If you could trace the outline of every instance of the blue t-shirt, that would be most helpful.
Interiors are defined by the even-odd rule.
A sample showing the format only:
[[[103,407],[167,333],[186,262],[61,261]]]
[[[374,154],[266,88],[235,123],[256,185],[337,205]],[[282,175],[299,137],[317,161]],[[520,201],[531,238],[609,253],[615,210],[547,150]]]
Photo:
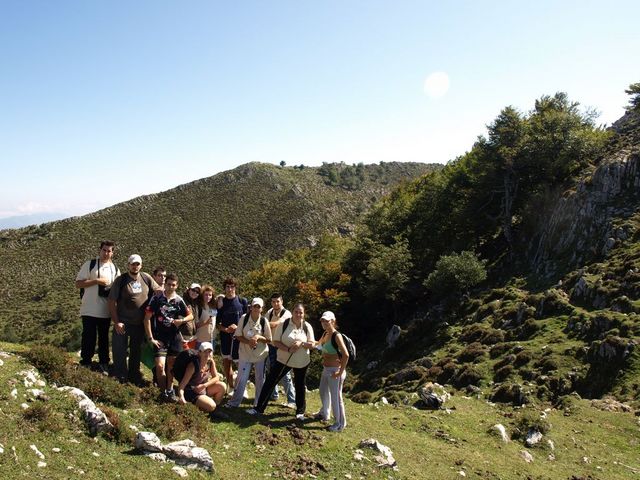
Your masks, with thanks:
[[[239,321],[241,317],[246,311],[248,301],[244,298],[236,296],[233,299],[223,298],[223,304],[217,313],[217,320],[223,327],[227,327],[233,324],[239,325]]]

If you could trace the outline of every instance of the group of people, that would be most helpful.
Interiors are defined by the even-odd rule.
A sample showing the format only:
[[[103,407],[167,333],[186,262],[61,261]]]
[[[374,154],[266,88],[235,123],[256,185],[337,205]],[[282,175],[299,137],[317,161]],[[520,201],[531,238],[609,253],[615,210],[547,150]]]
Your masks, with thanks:
[[[99,255],[83,264],[76,278],[76,287],[80,289],[82,301],[80,311],[82,321],[81,364],[92,368],[97,339],[99,361],[96,368],[105,375],[112,375],[120,380],[142,385],[143,381],[140,369],[142,347],[145,342],[154,350],[154,382],[160,390],[160,400],[184,403],[191,402],[214,418],[228,418],[218,407],[233,408],[240,407],[253,369],[255,382],[255,398],[247,413],[251,415],[262,415],[270,401],[279,398],[278,385],[282,386],[287,405],[295,409],[297,420],[305,420],[306,392],[305,379],[313,348],[321,351],[324,366],[320,384],[321,408],[312,418],[328,423],[333,413],[334,422],[327,427],[331,431],[342,431],[347,425],[342,393],[349,353],[342,336],[338,334],[336,316],[328,310],[321,315],[323,335],[316,341],[312,326],[306,321],[304,305],[298,302],[290,312],[284,307],[282,295],[275,292],[271,297],[271,308],[265,311],[264,299],[257,297],[249,302],[237,294],[237,283],[232,277],[223,281],[223,293],[216,296],[213,286],[192,283],[182,296],[178,294],[179,278],[161,266],[155,267],[151,275],[142,271],[142,259],[137,253],[128,257],[127,271],[122,273],[113,262],[115,242],[106,240],[101,242]],[[213,356],[218,336],[223,372],[218,372]],[[113,365],[109,366],[109,331],[113,323],[111,342]],[[181,360],[186,361],[184,371],[174,378]]]

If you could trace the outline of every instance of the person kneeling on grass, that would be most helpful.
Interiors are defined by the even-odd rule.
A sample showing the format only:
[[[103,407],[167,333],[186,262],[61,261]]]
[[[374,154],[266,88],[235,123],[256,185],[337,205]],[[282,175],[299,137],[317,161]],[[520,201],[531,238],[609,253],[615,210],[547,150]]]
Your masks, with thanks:
[[[178,402],[185,405],[188,401],[192,403],[201,410],[208,413],[211,419],[228,419],[227,415],[219,411],[216,407],[221,403],[226,390],[226,385],[220,380],[213,357],[213,345],[209,342],[202,342],[198,349],[198,353],[186,367],[185,372],[179,384],[178,391]]]

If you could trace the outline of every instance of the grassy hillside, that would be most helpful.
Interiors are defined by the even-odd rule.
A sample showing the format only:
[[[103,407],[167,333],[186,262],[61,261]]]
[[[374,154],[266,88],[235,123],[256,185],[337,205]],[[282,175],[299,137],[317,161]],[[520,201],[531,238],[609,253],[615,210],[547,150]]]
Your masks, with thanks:
[[[384,163],[359,167],[356,176],[340,177],[339,171],[355,172],[356,168],[337,163],[333,169],[339,173],[330,178],[318,168],[278,167],[268,164],[252,163],[157,194],[140,197],[85,216],[18,229],[0,231],[0,275],[3,279],[0,289],[0,338],[16,341],[39,341],[75,347],[78,337],[78,292],[72,284],[82,263],[96,254],[100,239],[114,239],[117,244],[115,260],[122,270],[129,254],[136,252],[142,255],[145,269],[150,270],[157,264],[164,264],[169,271],[177,272],[184,286],[192,281],[211,282],[217,286],[225,275],[240,276],[266,259],[279,258],[286,249],[311,245],[325,232],[349,234],[369,207],[400,182],[411,179],[437,167],[432,165],[412,163]]]
[[[278,405],[270,406],[265,417],[257,422],[240,410],[231,410],[231,421],[211,423],[190,405],[174,409],[170,405],[154,403],[147,390],[117,385],[118,390],[109,390],[111,380],[83,370],[79,386],[99,393],[97,403],[119,426],[113,434],[90,437],[75,403],[48,381],[40,400],[36,400],[23,384],[24,372],[32,368],[23,356],[26,352],[23,346],[0,344],[0,351],[13,353],[1,355],[0,380],[3,390],[0,400],[0,446],[0,469],[6,478],[71,478],[102,479],[107,471],[110,478],[176,478],[171,463],[160,463],[138,454],[131,444],[134,433],[130,426],[157,433],[163,442],[189,438],[209,451],[214,460],[215,474],[190,469],[188,478],[211,478],[230,479],[244,476],[292,479],[313,477],[326,478],[413,479],[418,478],[456,479],[461,477],[476,479],[635,479],[640,471],[637,454],[640,437],[640,425],[631,413],[605,411],[593,408],[590,402],[573,397],[558,409],[535,405],[524,408],[496,405],[474,397],[455,394],[442,410],[424,410],[406,406],[399,406],[346,403],[349,426],[340,434],[328,433],[319,422],[308,420],[303,423],[293,421],[292,411]],[[398,471],[378,467],[372,450],[359,448],[360,441],[372,437],[391,449],[398,465]],[[543,426],[546,432],[538,446],[524,447],[523,433],[532,424]],[[506,444],[490,429],[497,423],[503,424],[511,440]],[[319,407],[317,392],[310,392],[308,413]],[[522,457],[523,450],[532,454],[533,462],[528,464]],[[357,449],[362,449],[364,460],[354,458]],[[46,457],[41,460],[30,446],[34,446]],[[52,373],[45,365],[40,378]],[[122,390],[131,388],[131,396],[127,397]],[[15,387],[16,397],[9,393]],[[412,402],[419,406],[414,395]],[[47,464],[39,467],[39,460]]]

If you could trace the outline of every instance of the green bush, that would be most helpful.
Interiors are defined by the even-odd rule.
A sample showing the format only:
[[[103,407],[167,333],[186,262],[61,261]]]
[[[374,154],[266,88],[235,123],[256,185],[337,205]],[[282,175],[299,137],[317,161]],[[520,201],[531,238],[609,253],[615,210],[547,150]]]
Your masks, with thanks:
[[[530,430],[534,430],[544,434],[548,433],[550,431],[551,427],[550,423],[536,412],[528,411],[524,411],[516,420],[514,428],[515,428],[512,438],[517,439],[524,439]]]
[[[66,374],[63,380],[65,384],[77,387],[85,392],[85,394],[95,402],[100,402],[120,408],[125,408],[129,406],[135,398],[136,390],[134,386],[120,384],[118,381],[110,377],[106,377],[96,372],[91,371],[83,367],[71,365],[67,367]]]
[[[23,411],[22,414],[23,419],[31,424],[35,425],[40,431],[56,433],[62,431],[62,422],[59,414],[52,411],[49,405],[41,401],[36,401]]]
[[[174,441],[188,436],[189,438],[204,439],[209,421],[207,415],[199,410],[192,404],[181,405],[175,404],[166,404],[150,409],[144,420],[144,427],[156,433],[159,437]]]
[[[66,352],[56,347],[48,345],[33,346],[26,354],[26,357],[32,365],[42,373],[48,381],[59,383],[65,377],[67,368],[70,364],[71,360]]]
[[[487,278],[487,273],[485,265],[486,262],[479,259],[473,252],[467,251],[463,251],[460,253],[454,253],[450,255],[442,255],[436,264],[435,270],[430,273],[424,283],[425,287],[432,291],[439,296],[447,296],[450,294],[462,293],[479,284]]]

